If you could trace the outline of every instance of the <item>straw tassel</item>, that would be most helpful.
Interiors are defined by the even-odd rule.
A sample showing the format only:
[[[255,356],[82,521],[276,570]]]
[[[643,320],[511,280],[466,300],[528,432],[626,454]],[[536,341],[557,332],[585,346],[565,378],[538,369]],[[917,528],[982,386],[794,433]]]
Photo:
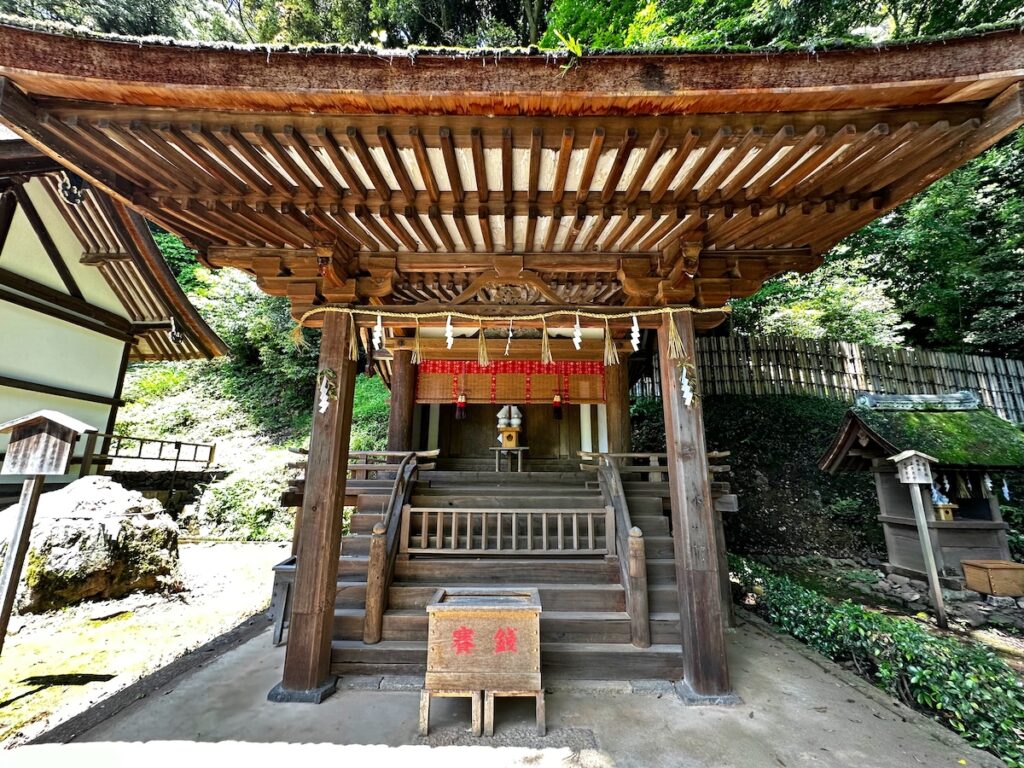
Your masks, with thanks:
[[[487,367],[490,361],[488,354],[485,336],[483,327],[481,322],[478,339],[478,362],[481,367]]]
[[[546,323],[546,318],[542,318],[542,337],[541,358],[541,362],[545,364],[549,364],[554,362],[550,347],[550,343]]]
[[[414,335],[413,348],[411,359],[412,365],[419,365],[423,360],[423,356],[421,346],[421,339],[419,319],[417,317]]]
[[[350,322],[349,355],[349,359],[353,361],[357,361],[359,357],[359,349],[358,334],[354,315],[349,313]]]
[[[303,328],[301,324],[296,324],[291,333],[290,336],[292,342],[296,348],[305,348],[310,346],[303,333]]]
[[[674,320],[674,316],[669,314],[669,329],[668,350],[670,358],[677,361],[685,361],[686,355],[684,344],[679,334],[677,326]]]
[[[616,346],[610,330],[609,320],[605,319],[604,344],[604,362],[605,366],[618,365],[620,362]]]

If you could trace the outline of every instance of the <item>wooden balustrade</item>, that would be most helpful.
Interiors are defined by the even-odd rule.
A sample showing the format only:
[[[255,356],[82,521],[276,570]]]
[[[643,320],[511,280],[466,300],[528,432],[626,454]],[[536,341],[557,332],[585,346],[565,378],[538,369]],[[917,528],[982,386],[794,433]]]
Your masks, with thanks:
[[[402,515],[405,528],[402,538],[405,552],[412,554],[541,554],[610,555],[615,554],[615,526],[614,511],[611,507],[575,510],[567,509],[523,509],[406,507]]]
[[[425,466],[433,468],[433,464],[421,465],[417,462],[421,458],[435,458],[439,451],[422,452],[386,452],[369,455],[390,457],[401,456],[401,462],[394,466],[395,479],[388,502],[383,508],[381,521],[375,524],[372,532],[368,562],[363,634],[365,644],[376,644],[382,639],[383,619],[399,547],[399,531],[404,530],[404,510],[408,508],[406,503],[410,497],[418,471]]]

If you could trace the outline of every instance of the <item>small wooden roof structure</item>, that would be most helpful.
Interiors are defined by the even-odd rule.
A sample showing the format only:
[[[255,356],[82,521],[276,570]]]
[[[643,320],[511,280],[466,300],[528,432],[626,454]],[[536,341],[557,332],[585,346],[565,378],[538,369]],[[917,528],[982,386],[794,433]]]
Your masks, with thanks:
[[[79,420],[57,411],[44,409],[0,424],[0,435],[16,428],[39,422],[51,422],[79,434],[98,431],[97,429]]]
[[[0,117],[29,141],[123,203],[187,238],[212,266],[235,266],[254,274],[265,292],[289,297],[296,317],[321,303],[396,304],[539,304],[573,306],[720,305],[755,292],[766,278],[786,270],[812,270],[830,246],[992,145],[1024,122],[1024,37],[1016,29],[938,42],[819,52],[593,55],[577,59],[527,52],[407,52],[342,49],[256,49],[61,35],[43,29],[2,26],[0,30]],[[697,324],[714,324],[722,317],[703,314]]]
[[[980,402],[971,392],[945,396],[911,395],[876,395],[859,398],[857,404],[848,411],[832,443],[818,464],[827,472],[871,470],[874,459],[889,459],[904,452],[915,451],[927,454],[937,466],[965,469],[1014,469],[1024,467],[1024,431],[981,406]]]
[[[41,286],[0,267],[0,288],[50,301],[79,316],[96,317],[134,337],[130,355],[132,361],[201,359],[226,354],[224,343],[210,328],[185,296],[156,246],[142,216],[97,188],[85,188],[78,203],[70,203],[59,189],[66,172],[54,160],[19,138],[0,135],[0,230],[6,230],[16,209],[24,210],[44,250],[57,267],[67,293]],[[38,179],[50,201],[81,246],[80,262],[96,267],[129,316],[124,318],[86,303],[65,266],[51,232],[47,232],[49,217],[39,212],[25,188],[30,179]]]

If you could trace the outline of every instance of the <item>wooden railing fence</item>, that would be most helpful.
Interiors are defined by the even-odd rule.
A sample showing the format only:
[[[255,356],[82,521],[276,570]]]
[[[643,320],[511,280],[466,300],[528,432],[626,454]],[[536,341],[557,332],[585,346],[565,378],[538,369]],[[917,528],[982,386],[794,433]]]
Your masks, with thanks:
[[[966,389],[977,393],[985,405],[1004,418],[1017,423],[1024,423],[1024,361],[983,356],[910,349],[875,347],[850,343],[776,336],[698,337],[696,346],[701,392],[707,395],[727,394],[750,395],[803,394],[852,401],[857,391],[883,394],[945,394]],[[661,396],[657,380],[644,377],[634,384],[633,395]]]

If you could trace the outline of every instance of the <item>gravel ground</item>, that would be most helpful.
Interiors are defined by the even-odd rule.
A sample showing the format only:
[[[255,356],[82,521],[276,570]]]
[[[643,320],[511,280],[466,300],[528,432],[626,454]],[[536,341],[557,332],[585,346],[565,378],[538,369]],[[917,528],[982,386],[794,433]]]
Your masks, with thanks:
[[[173,594],[135,594],[121,599],[87,602],[61,611],[13,617],[0,662],[0,746],[11,748],[58,724],[233,627],[246,618],[267,608],[272,580],[271,566],[288,555],[287,543],[226,543],[181,544],[181,570],[185,591]]]

